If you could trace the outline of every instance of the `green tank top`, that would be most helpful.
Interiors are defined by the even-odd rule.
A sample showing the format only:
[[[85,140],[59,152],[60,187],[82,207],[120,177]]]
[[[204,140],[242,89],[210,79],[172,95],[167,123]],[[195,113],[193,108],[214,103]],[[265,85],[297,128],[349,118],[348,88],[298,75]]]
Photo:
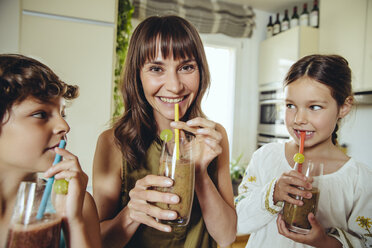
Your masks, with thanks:
[[[150,247],[163,248],[184,248],[212,248],[217,247],[217,244],[209,234],[206,228],[202,215],[199,203],[195,193],[192,211],[189,223],[186,227],[181,227],[173,228],[173,232],[169,233],[159,231],[151,227],[141,224],[125,248],[145,248]],[[127,204],[129,200],[129,191],[134,187],[137,180],[140,179],[149,174],[157,175],[161,150],[161,147],[158,143],[154,142],[149,148],[146,155],[146,159],[143,165],[138,168],[132,168],[126,165],[125,160],[123,163],[122,178],[121,201],[121,207],[124,208]],[[217,167],[214,159],[208,167],[208,173],[215,185],[217,185]]]

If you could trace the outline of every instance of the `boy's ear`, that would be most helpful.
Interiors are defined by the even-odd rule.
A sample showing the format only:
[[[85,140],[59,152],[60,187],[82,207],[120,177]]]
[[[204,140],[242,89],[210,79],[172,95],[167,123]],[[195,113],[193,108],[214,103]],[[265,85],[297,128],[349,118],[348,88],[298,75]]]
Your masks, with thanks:
[[[345,101],[343,105],[340,107],[339,112],[339,118],[343,118],[344,117],[350,112],[353,105],[353,98],[352,96],[348,96]]]

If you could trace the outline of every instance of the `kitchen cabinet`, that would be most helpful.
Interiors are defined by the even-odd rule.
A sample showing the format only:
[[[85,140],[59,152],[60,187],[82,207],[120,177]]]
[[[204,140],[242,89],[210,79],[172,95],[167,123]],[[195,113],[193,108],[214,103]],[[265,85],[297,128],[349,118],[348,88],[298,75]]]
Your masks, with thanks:
[[[296,27],[269,38],[261,42],[259,54],[259,69],[258,80],[260,89],[268,88],[272,87],[276,88],[280,88],[284,78],[290,67],[294,63],[301,57],[318,52],[318,29],[310,27]]]
[[[359,0],[355,1],[343,0],[328,0],[326,1],[320,1],[320,16],[319,39],[319,49],[320,53],[331,54],[339,54],[347,59],[352,70],[353,76],[353,85],[354,91],[360,91],[372,89],[371,72],[371,42],[372,44],[371,31],[372,27],[371,22],[371,0]],[[367,14],[369,12],[367,19]]]
[[[79,1],[87,3],[85,7],[72,1],[59,1],[23,0],[22,3],[20,28],[19,53],[36,58],[52,68],[61,79],[67,83],[79,86],[79,97],[68,104],[67,112],[67,121],[71,128],[68,137],[67,148],[78,157],[82,167],[91,180],[92,172],[92,163],[97,139],[99,134],[109,126],[111,118],[112,94],[114,76],[116,17],[116,0],[96,1]],[[106,13],[105,17],[101,15],[93,16],[92,10],[101,9]],[[67,3],[64,8],[59,5]],[[88,20],[85,18],[93,18]]]

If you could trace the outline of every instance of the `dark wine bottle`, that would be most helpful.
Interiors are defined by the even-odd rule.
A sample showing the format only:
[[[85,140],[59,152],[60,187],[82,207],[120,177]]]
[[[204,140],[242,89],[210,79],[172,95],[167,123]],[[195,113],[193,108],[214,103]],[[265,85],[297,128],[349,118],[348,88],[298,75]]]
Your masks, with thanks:
[[[293,14],[290,21],[290,28],[293,28],[299,25],[299,17],[297,13],[297,7],[296,5],[293,9]]]
[[[280,33],[281,29],[281,24],[279,18],[279,13],[277,13],[276,16],[276,20],[273,27],[273,35],[276,35]]]
[[[266,33],[266,38],[272,37],[273,35],[273,29],[272,16],[270,16],[269,19],[269,23],[267,24]]]
[[[310,13],[310,26],[313,27],[318,28],[319,26],[319,12],[318,1],[316,0],[314,0],[314,3],[313,8]]]
[[[304,3],[303,7],[303,11],[300,16],[300,26],[309,26],[309,13],[307,9],[307,3]]]
[[[288,25],[290,25],[288,15],[288,11],[286,8],[284,18],[282,19],[281,26],[281,30],[282,32],[288,30],[290,26]]]

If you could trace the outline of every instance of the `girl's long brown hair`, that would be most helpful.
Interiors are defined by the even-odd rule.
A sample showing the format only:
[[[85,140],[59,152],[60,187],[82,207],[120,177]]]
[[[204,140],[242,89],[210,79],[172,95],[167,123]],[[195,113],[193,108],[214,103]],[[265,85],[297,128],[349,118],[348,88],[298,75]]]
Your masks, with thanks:
[[[157,126],[153,116],[153,109],[147,101],[145,97],[140,76],[140,71],[147,60],[155,59],[157,48],[160,48],[162,54],[165,59],[172,55],[174,59],[181,59],[192,58],[196,60],[199,69],[200,77],[200,82],[197,96],[183,118],[184,121],[198,116],[205,117],[201,109],[201,102],[204,95],[210,84],[210,76],[203,45],[199,35],[195,28],[186,20],[177,16],[166,16],[162,17],[154,16],[148,18],[139,24],[132,35],[130,42],[125,64],[121,88],[125,109],[123,115],[114,125],[114,133],[116,141],[120,148],[124,159],[129,166],[136,167],[140,166],[145,157],[146,151],[154,140],[159,140]]]

